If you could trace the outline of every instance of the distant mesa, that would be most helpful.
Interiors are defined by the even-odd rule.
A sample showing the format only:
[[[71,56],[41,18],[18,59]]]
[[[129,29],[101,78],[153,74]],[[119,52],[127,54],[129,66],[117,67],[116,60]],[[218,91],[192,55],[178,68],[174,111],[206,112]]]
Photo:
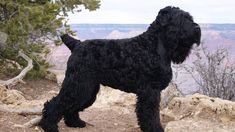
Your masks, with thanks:
[[[126,38],[130,38],[138,35],[144,32],[146,30],[132,30],[128,32],[120,32],[119,30],[115,30],[111,32],[106,38],[107,39],[117,39]]]

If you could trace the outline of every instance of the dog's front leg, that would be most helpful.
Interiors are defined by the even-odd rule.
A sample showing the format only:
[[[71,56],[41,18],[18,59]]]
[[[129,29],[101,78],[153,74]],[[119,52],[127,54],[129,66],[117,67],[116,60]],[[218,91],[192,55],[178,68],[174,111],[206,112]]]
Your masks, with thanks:
[[[147,87],[138,91],[137,96],[137,101],[136,110],[138,121],[138,123],[140,127],[143,132],[164,132],[160,122],[159,112],[160,94],[160,90],[151,88],[152,87]]]

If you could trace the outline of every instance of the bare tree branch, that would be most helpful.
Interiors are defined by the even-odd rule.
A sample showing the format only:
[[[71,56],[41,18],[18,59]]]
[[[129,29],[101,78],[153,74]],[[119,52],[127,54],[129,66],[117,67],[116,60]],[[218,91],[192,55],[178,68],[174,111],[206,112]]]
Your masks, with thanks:
[[[27,67],[26,67],[22,70],[20,74],[13,78],[6,81],[0,80],[0,85],[2,85],[8,87],[15,85],[19,82],[23,82],[22,80],[29,70],[30,71],[33,67],[32,59],[31,59],[21,51],[19,51],[18,55],[25,59],[28,63]]]
[[[195,51],[196,59],[193,63],[193,65],[182,65],[182,66],[186,72],[190,74],[193,79],[199,86],[203,93],[204,94],[213,97],[219,97],[225,99],[232,100],[230,99],[234,98],[235,92],[235,88],[234,90],[235,84],[235,67],[234,63],[230,63],[229,56],[227,49],[222,48],[210,53],[205,50],[207,49],[202,47],[201,50],[197,50]]]
[[[5,112],[16,113],[20,115],[41,115],[42,111],[42,106],[38,106],[32,107],[33,106],[29,107],[30,106],[26,107],[17,107],[4,104],[1,104],[0,106],[0,110],[1,112]]]
[[[22,125],[14,125],[15,127],[28,128],[38,125],[38,124],[42,118],[43,117],[39,116],[37,117]]]

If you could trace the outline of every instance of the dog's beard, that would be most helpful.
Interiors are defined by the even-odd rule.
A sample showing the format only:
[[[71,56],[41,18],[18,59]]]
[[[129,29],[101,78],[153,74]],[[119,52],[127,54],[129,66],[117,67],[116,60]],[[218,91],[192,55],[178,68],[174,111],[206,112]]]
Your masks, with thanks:
[[[178,46],[171,55],[171,59],[173,63],[178,64],[183,63],[187,57],[191,52],[191,50],[193,46],[193,44],[189,46],[185,46],[179,45]]]

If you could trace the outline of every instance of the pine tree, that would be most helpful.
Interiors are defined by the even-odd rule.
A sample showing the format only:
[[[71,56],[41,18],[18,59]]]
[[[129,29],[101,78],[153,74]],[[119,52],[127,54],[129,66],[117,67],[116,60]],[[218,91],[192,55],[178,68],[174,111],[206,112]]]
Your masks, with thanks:
[[[42,77],[46,74],[46,70],[49,66],[47,62],[43,59],[41,55],[49,52],[45,46],[46,42],[44,41],[47,39],[53,40],[57,45],[59,41],[59,33],[58,29],[63,26],[63,21],[65,24],[68,11],[69,12],[79,12],[79,7],[82,6],[89,10],[96,10],[100,5],[100,0],[0,0],[0,32],[5,32],[8,36],[6,44],[2,45],[0,49],[0,76],[9,73],[7,70],[9,70],[8,67],[4,67],[4,60],[8,59],[15,61],[24,66],[25,62],[17,57],[18,51],[21,50],[33,60],[34,70],[29,73],[29,75],[34,76]]]

